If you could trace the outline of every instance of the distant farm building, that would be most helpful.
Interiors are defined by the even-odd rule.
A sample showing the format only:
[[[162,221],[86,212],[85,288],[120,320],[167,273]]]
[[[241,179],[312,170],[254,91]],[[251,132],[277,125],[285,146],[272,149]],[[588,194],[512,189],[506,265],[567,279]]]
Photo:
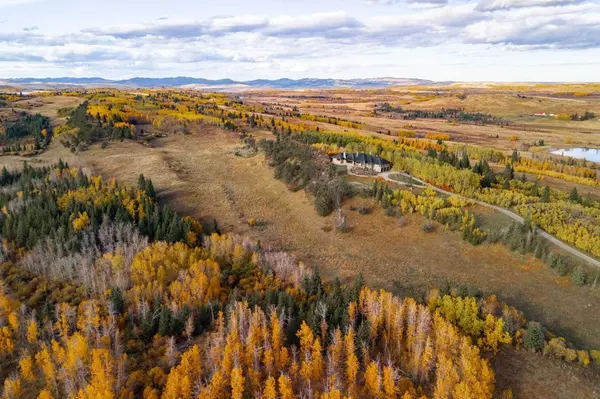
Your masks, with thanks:
[[[383,172],[391,170],[391,163],[388,161],[378,156],[370,155],[363,153],[349,153],[343,152],[332,157],[332,162],[337,165],[347,165],[362,168],[367,168],[372,169],[378,172]]]

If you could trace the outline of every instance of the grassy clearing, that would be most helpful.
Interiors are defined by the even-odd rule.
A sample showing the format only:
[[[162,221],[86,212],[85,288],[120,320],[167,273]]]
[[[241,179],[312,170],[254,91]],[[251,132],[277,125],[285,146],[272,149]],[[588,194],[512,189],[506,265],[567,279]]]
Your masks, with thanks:
[[[504,349],[497,354],[492,363],[494,369],[503,371],[497,374],[496,381],[496,389],[498,393],[510,388],[515,398],[595,399],[600,391],[600,375],[593,370],[569,367],[565,367],[564,363],[524,351],[519,351],[512,349]]]

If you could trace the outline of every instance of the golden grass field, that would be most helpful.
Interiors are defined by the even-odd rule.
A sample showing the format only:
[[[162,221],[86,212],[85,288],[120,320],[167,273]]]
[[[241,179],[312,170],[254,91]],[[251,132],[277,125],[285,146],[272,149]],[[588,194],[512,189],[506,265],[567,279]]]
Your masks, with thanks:
[[[295,253],[298,258],[318,268],[323,276],[330,279],[336,277],[348,281],[361,272],[371,286],[388,289],[401,295],[421,296],[430,288],[439,286],[447,279],[457,284],[478,287],[523,310],[529,319],[538,321],[582,347],[600,349],[600,318],[598,314],[600,291],[567,283],[546,265],[532,258],[514,253],[500,244],[472,246],[461,239],[460,234],[438,225],[434,233],[424,233],[421,227],[425,219],[417,215],[407,215],[408,225],[403,227],[367,199],[353,198],[344,205],[351,229],[349,233],[341,234],[331,229],[331,218],[320,218],[314,209],[311,198],[302,191],[293,193],[281,182],[275,179],[262,154],[249,158],[234,156],[239,143],[235,134],[214,127],[195,125],[189,135],[173,135],[153,141],[156,147],[150,148],[131,141],[113,142],[104,150],[96,143],[88,151],[73,154],[54,140],[47,151],[36,157],[0,157],[0,164],[13,168],[25,160],[33,164],[54,162],[60,157],[72,164],[108,178],[114,177],[125,183],[135,184],[140,173],[152,179],[162,201],[169,201],[177,211],[199,218],[208,227],[216,217],[221,230],[250,236],[268,245]],[[494,360],[494,367],[502,370],[498,378],[498,393],[510,386],[517,398],[596,398],[600,389],[600,377],[587,370],[536,355],[508,349]],[[364,116],[382,96],[394,97],[394,93],[379,94],[376,90],[369,102],[361,103],[354,92],[351,96],[355,102],[340,103],[336,92],[336,103],[317,112],[312,104],[292,99],[290,103],[314,114],[329,114],[382,127],[401,128],[405,121],[385,120]],[[76,105],[79,99],[67,100],[61,97],[59,102],[46,102],[31,110],[55,117],[57,108]],[[483,143],[489,132],[478,132],[482,127],[469,125],[452,127],[445,122],[427,122],[433,128],[455,128],[464,136],[479,134]],[[359,204],[370,204],[374,211],[367,216],[348,209]],[[475,212],[495,222],[493,211],[479,207]],[[265,101],[267,94],[254,93],[249,96],[254,101]],[[252,228],[247,225],[247,218],[256,218],[260,226]],[[523,140],[531,140],[536,134],[523,132]],[[561,132],[556,131],[547,137],[561,137]],[[336,113],[341,106],[350,115]],[[271,137],[269,133],[256,133],[258,137]],[[290,99],[277,97],[276,102],[282,103]]]
[[[296,106],[301,112],[318,115],[335,116],[365,124],[363,133],[370,134],[380,131],[390,131],[394,134],[401,130],[409,129],[418,132],[449,133],[453,142],[489,146],[508,151],[521,148],[522,144],[545,140],[546,147],[600,146],[600,92],[597,85],[566,85],[554,89],[545,85],[509,86],[503,85],[481,84],[477,85],[467,85],[408,87],[384,90],[320,90],[287,92],[267,91],[244,93],[245,102],[259,104],[277,104],[290,109]],[[496,125],[477,126],[459,123],[455,126],[446,121],[438,120],[406,120],[377,117],[372,115],[375,105],[386,102],[410,110],[438,110],[442,108],[455,108],[487,113],[506,119],[512,125],[503,127]],[[595,112],[597,118],[587,121],[562,121],[552,117],[535,117],[535,113],[557,114],[582,114],[586,112]],[[585,93],[590,95],[582,97],[572,94]],[[518,140],[512,141],[511,136],[516,136]],[[460,94],[467,97],[461,99]]]

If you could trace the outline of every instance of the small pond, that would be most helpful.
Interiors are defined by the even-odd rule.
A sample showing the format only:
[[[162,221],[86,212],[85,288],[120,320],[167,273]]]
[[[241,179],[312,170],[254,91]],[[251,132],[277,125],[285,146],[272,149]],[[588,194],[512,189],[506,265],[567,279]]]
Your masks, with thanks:
[[[552,154],[565,156],[580,159],[584,159],[595,162],[600,162],[600,149],[592,148],[586,148],[578,147],[580,148],[575,147],[575,148],[558,149],[550,151]]]

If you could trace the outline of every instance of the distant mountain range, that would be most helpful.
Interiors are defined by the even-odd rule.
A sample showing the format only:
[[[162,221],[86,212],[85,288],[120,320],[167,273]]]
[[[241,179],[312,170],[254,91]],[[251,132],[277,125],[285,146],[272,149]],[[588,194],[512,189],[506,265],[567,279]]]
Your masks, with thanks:
[[[230,79],[213,80],[200,78],[182,77],[148,78],[138,77],[122,80],[110,80],[98,77],[81,78],[71,77],[62,77],[60,78],[28,78],[0,79],[0,84],[22,86],[31,89],[79,87],[138,87],[142,88],[175,87],[198,89],[226,90],[237,91],[256,89],[317,89],[340,88],[382,88],[394,86],[400,86],[430,84],[435,82],[423,79],[395,78],[339,79],[314,79],[308,78],[295,80],[286,78],[274,80],[261,79],[246,81],[237,81]]]

